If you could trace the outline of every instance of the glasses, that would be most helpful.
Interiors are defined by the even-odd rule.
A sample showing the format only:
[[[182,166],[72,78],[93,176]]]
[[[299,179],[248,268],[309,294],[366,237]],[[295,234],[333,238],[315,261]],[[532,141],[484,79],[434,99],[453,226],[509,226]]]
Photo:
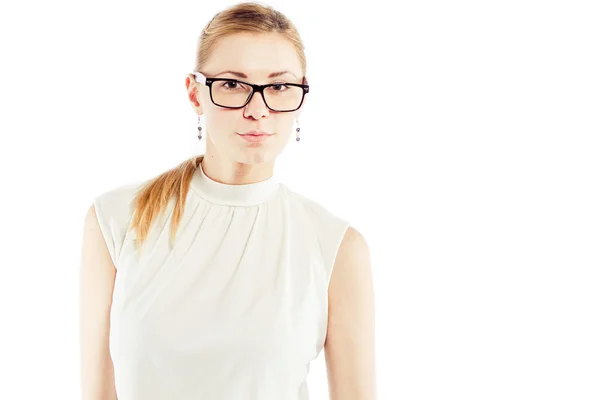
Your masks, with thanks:
[[[256,91],[260,93],[266,105],[271,111],[280,112],[289,112],[298,110],[303,102],[305,94],[309,92],[309,85],[283,82],[274,83],[262,85],[253,84],[230,78],[208,78],[201,73],[196,71],[192,73],[196,82],[205,84],[209,89],[211,101],[216,105],[224,108],[237,109],[245,107],[249,102]]]

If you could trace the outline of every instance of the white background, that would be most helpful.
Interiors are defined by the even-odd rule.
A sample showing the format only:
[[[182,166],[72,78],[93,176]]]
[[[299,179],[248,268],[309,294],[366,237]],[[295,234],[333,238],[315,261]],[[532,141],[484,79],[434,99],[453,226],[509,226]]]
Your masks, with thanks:
[[[318,201],[353,224],[365,236],[370,246],[376,294],[376,351],[379,399],[576,399],[600,399],[600,138],[600,9],[598,1],[372,1],[358,3],[304,0],[269,2],[296,22],[306,46],[312,102],[301,117],[301,142],[292,139],[277,165],[277,172],[295,190]],[[0,10],[1,182],[0,399],[79,399],[78,276],[83,218],[95,196],[116,186],[152,177],[203,151],[196,137],[196,117],[186,97],[185,76],[193,69],[197,36],[214,13],[234,2],[223,1],[151,2],[129,1],[4,2]],[[311,366],[309,380],[311,399],[328,399],[324,353]]]

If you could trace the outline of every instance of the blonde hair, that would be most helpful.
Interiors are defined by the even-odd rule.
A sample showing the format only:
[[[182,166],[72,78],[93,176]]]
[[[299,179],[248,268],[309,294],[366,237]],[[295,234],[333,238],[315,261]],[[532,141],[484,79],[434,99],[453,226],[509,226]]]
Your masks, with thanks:
[[[227,36],[239,33],[250,33],[261,34],[277,32],[281,34],[293,44],[300,59],[303,75],[306,76],[306,58],[302,41],[296,28],[287,17],[270,6],[255,2],[245,2],[230,7],[216,14],[204,28],[199,39],[197,49],[195,71],[201,71],[218,41]],[[155,219],[166,209],[170,200],[174,198],[174,209],[171,217],[170,236],[170,244],[175,240],[177,229],[184,210],[185,202],[192,178],[202,159],[203,155],[199,155],[186,160],[174,168],[167,171],[145,183],[136,194],[134,201],[134,214],[132,220],[131,228],[136,230],[137,236],[137,245],[139,249],[145,240]],[[305,77],[302,82],[307,82]]]

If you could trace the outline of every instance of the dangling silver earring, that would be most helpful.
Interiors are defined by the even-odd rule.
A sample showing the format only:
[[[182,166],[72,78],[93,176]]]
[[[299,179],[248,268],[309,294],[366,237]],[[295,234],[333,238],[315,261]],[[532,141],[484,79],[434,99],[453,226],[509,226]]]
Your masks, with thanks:
[[[202,138],[202,126],[201,117],[202,116],[198,115],[197,130],[198,128],[198,139],[201,140]]]
[[[300,140],[299,133],[300,135],[300,129],[298,119],[296,119],[296,122],[298,126],[297,125],[296,132],[296,141],[299,142]]]

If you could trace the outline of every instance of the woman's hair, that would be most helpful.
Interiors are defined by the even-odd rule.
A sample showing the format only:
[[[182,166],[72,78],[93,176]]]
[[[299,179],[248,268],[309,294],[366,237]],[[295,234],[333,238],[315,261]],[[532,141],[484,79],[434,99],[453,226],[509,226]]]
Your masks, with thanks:
[[[240,33],[253,33],[257,34],[280,33],[294,45],[300,60],[303,75],[306,76],[306,59],[303,44],[296,28],[287,17],[270,6],[255,2],[245,2],[230,7],[216,14],[203,30],[198,42],[195,67],[194,71],[201,71],[219,40],[227,36]],[[174,208],[171,218],[170,235],[171,243],[174,241],[179,223],[184,210],[185,202],[191,181],[195,171],[202,159],[203,155],[199,155],[186,160],[177,166],[146,182],[136,193],[134,201],[134,213],[131,228],[136,230],[137,236],[137,245],[139,249],[145,240],[156,217],[165,211],[170,200],[174,198]]]

